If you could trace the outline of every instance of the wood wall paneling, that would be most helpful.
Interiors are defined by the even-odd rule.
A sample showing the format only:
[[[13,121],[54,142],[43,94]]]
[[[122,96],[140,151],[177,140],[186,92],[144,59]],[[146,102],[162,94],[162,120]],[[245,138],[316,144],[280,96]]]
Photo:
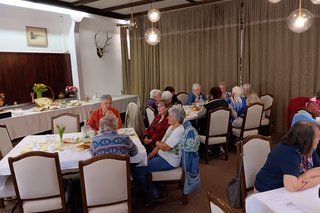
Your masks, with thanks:
[[[5,52],[0,52],[0,92],[5,92],[6,104],[12,105],[15,100],[19,103],[25,103],[31,101],[30,93],[33,92],[32,88],[34,83],[43,83],[49,86],[53,89],[55,96],[54,98],[57,98],[59,93],[63,91],[67,85],[72,85],[71,63],[70,58],[70,54],[58,53],[27,53]],[[52,97],[51,92],[48,91],[43,94],[44,97]]]

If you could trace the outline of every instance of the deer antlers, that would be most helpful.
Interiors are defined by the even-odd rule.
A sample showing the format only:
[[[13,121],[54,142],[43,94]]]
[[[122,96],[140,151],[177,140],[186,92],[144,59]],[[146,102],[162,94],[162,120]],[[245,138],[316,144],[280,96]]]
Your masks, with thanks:
[[[104,47],[99,47],[98,43],[100,42],[97,40],[97,36],[99,32],[98,31],[95,35],[95,39],[94,37],[97,53],[98,57],[101,58],[105,52],[109,52],[106,49],[106,47],[110,45],[111,43],[109,41],[112,37],[111,35],[109,38],[108,33],[107,31],[106,35],[106,40],[103,46]]]

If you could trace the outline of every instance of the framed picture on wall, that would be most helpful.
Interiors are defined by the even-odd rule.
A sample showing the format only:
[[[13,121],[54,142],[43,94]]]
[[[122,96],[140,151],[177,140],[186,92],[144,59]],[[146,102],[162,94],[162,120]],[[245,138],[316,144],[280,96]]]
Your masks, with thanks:
[[[46,28],[42,28],[36,27],[26,26],[27,41],[27,45],[30,46],[41,46],[45,47],[48,45],[47,36],[47,30]]]

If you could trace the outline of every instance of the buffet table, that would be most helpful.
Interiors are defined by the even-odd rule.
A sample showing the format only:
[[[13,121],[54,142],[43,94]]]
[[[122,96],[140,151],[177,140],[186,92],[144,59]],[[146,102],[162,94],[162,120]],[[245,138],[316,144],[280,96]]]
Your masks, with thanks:
[[[100,100],[91,100],[88,102],[84,102],[79,106],[68,106],[65,108],[50,110],[39,112],[34,111],[32,108],[26,110],[12,111],[12,117],[8,118],[0,119],[0,125],[6,125],[10,135],[11,139],[21,138],[28,135],[40,133],[46,131],[51,130],[51,117],[56,116],[62,113],[68,113],[79,114],[81,123],[89,119],[90,113],[96,109],[100,106]],[[131,102],[133,102],[140,106],[139,96],[135,95],[124,95],[113,97],[113,101],[112,105],[119,110],[120,114],[121,113],[125,112],[127,105]]]

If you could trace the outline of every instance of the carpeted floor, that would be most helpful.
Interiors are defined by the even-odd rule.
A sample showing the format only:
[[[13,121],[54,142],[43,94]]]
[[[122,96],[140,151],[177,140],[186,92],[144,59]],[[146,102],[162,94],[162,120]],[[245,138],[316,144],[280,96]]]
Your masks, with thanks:
[[[225,190],[225,186],[230,179],[236,174],[236,151],[234,150],[229,152],[229,160],[225,161],[218,156],[211,155],[210,158],[209,164],[205,164],[203,160],[200,163],[201,187],[201,191],[188,196],[188,205],[183,205],[181,200],[172,201],[157,203],[152,207],[147,208],[144,204],[144,194],[136,190],[133,190],[133,212],[141,212],[146,213],[151,212],[155,213],[159,212],[164,213],[180,212],[189,213],[210,212],[207,196],[207,191],[210,190],[215,196],[220,198],[227,202]],[[71,212],[81,212],[81,197],[78,183],[76,181],[75,187],[73,187],[73,198],[69,208]],[[16,201],[12,201],[10,202],[6,202],[7,208],[0,210],[0,212],[10,212]],[[277,144],[282,136],[282,134],[273,134],[272,137],[273,140],[272,147]],[[173,195],[179,195],[180,190],[176,190]],[[234,209],[234,212],[242,212],[242,209]],[[173,193],[170,190],[169,193]]]

